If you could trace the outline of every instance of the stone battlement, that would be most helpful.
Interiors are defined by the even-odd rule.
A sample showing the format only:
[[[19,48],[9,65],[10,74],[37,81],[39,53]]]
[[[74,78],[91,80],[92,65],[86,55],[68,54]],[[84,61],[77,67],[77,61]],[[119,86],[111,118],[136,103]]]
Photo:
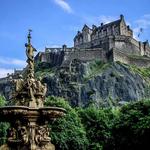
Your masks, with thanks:
[[[123,53],[122,51],[115,49],[112,50],[112,54],[113,58],[112,56],[112,61],[117,62],[117,61],[127,64],[131,65],[129,64],[135,65],[139,67],[149,68],[150,66],[150,58],[145,56],[141,57],[141,56],[126,54],[128,53]]]

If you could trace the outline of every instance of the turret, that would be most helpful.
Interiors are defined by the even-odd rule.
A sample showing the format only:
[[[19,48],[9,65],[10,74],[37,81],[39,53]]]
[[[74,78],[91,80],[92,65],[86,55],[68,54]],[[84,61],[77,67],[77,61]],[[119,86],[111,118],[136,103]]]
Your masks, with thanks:
[[[64,44],[62,47],[63,51],[66,51],[67,47],[68,46]]]
[[[124,15],[121,14],[120,17],[121,20],[124,20]]]

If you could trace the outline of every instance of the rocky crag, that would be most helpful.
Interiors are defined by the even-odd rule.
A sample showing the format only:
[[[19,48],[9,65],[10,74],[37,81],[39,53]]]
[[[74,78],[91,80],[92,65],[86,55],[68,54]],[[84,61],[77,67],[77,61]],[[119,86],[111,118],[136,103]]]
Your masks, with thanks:
[[[101,106],[111,106],[125,103],[130,101],[134,101],[149,98],[150,96],[150,87],[149,89],[150,83],[150,72],[148,68],[139,68],[135,66],[126,65],[118,62],[108,63],[104,63],[98,60],[87,62],[82,62],[78,60],[73,60],[70,66],[66,68],[44,69],[38,68],[41,64],[37,67],[38,69],[36,73],[37,77],[43,77],[43,82],[47,83],[48,89],[47,95],[63,97],[69,101],[73,106],[80,106],[84,107],[92,103]]]
[[[42,78],[42,81],[47,84],[48,87],[47,96],[55,96],[62,97],[69,101],[72,106],[80,106],[85,107],[92,103],[99,106],[111,106],[119,104],[123,104],[130,101],[135,101],[143,99],[150,98],[150,68],[139,68],[135,66],[128,65],[117,62],[105,63],[98,60],[85,62],[75,59],[69,66],[64,68],[58,67],[50,68],[49,64],[40,63],[36,65],[36,78]],[[11,91],[12,85],[9,79],[1,80],[0,85],[0,89],[1,95],[4,95],[8,100],[11,96]]]

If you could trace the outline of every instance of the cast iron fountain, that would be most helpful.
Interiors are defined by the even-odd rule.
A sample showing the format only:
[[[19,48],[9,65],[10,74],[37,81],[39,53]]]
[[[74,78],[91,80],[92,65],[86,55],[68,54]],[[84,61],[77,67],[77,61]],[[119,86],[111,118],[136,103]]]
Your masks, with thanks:
[[[34,70],[34,51],[36,51],[34,47],[32,46],[31,41],[31,30],[29,30],[28,38],[28,42],[29,43],[25,44],[26,48],[27,62],[28,63],[27,68],[27,72],[24,78],[21,74],[18,79],[11,80],[15,86],[15,90],[13,92],[11,100],[12,105],[11,106],[1,107],[0,110],[0,121],[10,122],[10,127],[8,131],[7,140],[7,144],[0,146],[0,150],[54,150],[55,146],[51,143],[51,138],[49,137],[50,133],[50,129],[48,127],[48,123],[49,121],[60,117],[64,115],[65,111],[63,108],[53,107],[44,107],[43,105],[45,98],[45,96],[47,89],[45,84],[42,84],[40,80],[35,79]]]

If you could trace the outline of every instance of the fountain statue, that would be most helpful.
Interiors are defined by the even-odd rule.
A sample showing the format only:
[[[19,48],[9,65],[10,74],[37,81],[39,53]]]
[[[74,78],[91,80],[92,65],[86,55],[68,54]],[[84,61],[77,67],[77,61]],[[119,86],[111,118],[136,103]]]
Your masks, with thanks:
[[[6,144],[1,146],[0,150],[55,150],[55,146],[51,143],[50,132],[50,128],[48,128],[48,123],[54,119],[55,119],[64,115],[65,111],[63,108],[53,107],[44,107],[43,105],[45,98],[47,88],[46,84],[42,84],[41,81],[36,79],[34,73],[34,51],[36,51],[36,49],[32,46],[31,41],[31,30],[29,30],[28,39],[28,43],[25,44],[26,49],[27,61],[27,72],[25,76],[19,75],[19,79],[12,79],[12,83],[14,87],[10,101],[12,105],[4,107],[0,107],[0,121],[10,122],[10,127],[8,131],[7,138],[7,142]]]

